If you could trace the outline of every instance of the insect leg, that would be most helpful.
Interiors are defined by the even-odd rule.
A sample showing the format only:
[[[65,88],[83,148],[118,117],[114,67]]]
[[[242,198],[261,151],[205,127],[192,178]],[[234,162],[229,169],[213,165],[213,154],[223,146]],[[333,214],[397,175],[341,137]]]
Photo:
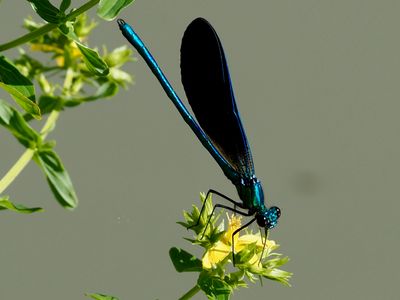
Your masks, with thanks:
[[[200,239],[202,239],[203,238],[210,221],[213,215],[216,208],[224,208],[228,210],[233,211],[235,213],[237,213],[243,216],[249,216],[253,215],[251,213],[247,213],[231,208],[231,207],[220,204],[216,204],[213,208],[212,212],[208,218],[208,220],[202,234]]]
[[[235,208],[237,206],[241,208],[244,208],[243,204],[234,200],[215,190],[211,189],[209,189],[206,195],[206,197],[203,203],[202,207],[200,211],[199,217],[196,223],[186,229],[190,229],[199,225],[200,219],[204,210],[206,205],[206,201],[209,199],[209,195],[211,194],[215,194],[227,200],[233,204],[234,204]]]
[[[260,266],[263,256],[266,246],[266,244],[269,234],[269,232],[267,228],[265,230],[265,237],[263,245],[263,249],[260,257],[259,264]],[[260,230],[260,235],[262,238],[261,231],[261,227]]]
[[[233,232],[232,237],[232,255],[233,265],[235,265],[235,260],[234,243],[234,236],[239,232],[250,225],[251,224],[257,219],[255,218],[253,218],[253,219],[238,229]]]

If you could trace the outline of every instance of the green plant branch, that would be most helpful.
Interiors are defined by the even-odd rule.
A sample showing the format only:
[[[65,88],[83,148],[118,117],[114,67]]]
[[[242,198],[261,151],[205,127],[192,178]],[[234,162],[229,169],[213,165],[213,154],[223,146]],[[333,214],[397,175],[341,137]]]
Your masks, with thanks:
[[[51,24],[49,23],[36,30],[22,36],[14,40],[1,45],[0,46],[0,51],[4,51],[15,47],[25,43],[38,37],[52,30],[57,27],[57,24]]]
[[[0,194],[8,187],[29,163],[37,149],[26,149],[19,159],[15,163],[0,181]],[[18,46],[36,38],[56,28],[59,24],[54,24],[48,23],[40,28],[16,39],[0,46],[0,52]],[[48,133],[52,131],[59,116],[59,111],[53,110],[49,116],[40,132],[44,141]],[[66,16],[63,21],[66,22],[78,16],[96,5],[101,0],[91,0],[86,3]],[[73,73],[69,69],[70,72],[67,71],[66,79],[64,83],[64,87],[70,85]]]
[[[181,300],[185,300],[190,299],[196,294],[200,291],[200,287],[197,285],[196,285],[186,293],[180,298],[178,299]]]
[[[1,45],[0,46],[0,52],[10,49],[30,41],[56,28],[59,24],[49,23],[33,31],[14,40]],[[64,22],[71,20],[88,10],[97,4],[101,0],[91,0],[86,3],[77,9],[73,11],[64,18],[63,21]]]
[[[94,6],[99,3],[100,0],[90,0],[77,9],[73,11],[65,17],[65,21],[69,21],[78,16],[84,12],[88,10]]]
[[[5,175],[0,181],[0,194],[9,186],[22,171],[27,165],[31,160],[35,153],[36,149],[26,149],[24,153],[21,156]],[[48,134],[54,127],[59,115],[59,111],[52,111],[43,127],[40,132],[43,139],[45,139]]]
[[[42,128],[40,132],[43,139],[45,139],[50,132],[52,131],[59,116],[60,111],[53,110],[50,114],[45,124]]]
[[[21,172],[26,166],[32,158],[35,151],[34,149],[27,149],[16,162],[6,174],[0,181],[0,194],[8,187]]]

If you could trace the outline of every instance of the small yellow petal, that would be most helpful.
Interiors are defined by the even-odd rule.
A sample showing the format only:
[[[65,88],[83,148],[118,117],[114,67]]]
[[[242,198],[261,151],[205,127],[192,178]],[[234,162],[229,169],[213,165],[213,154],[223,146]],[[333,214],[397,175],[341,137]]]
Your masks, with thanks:
[[[60,67],[63,67],[64,65],[64,56],[57,56],[55,60],[56,60],[56,64]]]
[[[260,255],[255,255],[247,262],[250,264],[256,266],[259,264],[260,260]]]
[[[36,51],[50,52],[61,53],[59,54],[63,53],[63,49],[61,49],[53,45],[43,44],[32,44],[31,46],[31,50]]]
[[[74,42],[72,45],[71,43],[72,52],[73,53],[71,53],[73,57],[80,57],[81,55],[81,53],[79,49]]]
[[[239,229],[241,226],[241,221],[242,217],[233,215],[230,218],[228,214],[227,216],[228,220],[228,226],[227,230],[224,235],[221,239],[224,243],[230,245],[232,240],[232,234],[233,234],[235,230]],[[234,241],[236,245],[237,241],[239,234],[236,234],[234,238]]]
[[[231,246],[227,245],[220,241],[217,242],[217,243],[204,254],[202,261],[203,268],[204,268],[210,269],[211,268],[224,259],[229,255],[231,251]]]
[[[245,244],[251,244],[256,243],[258,247],[259,246],[263,246],[263,244],[264,240],[262,239],[260,235],[249,234],[245,234],[245,235],[239,237],[238,243]]]

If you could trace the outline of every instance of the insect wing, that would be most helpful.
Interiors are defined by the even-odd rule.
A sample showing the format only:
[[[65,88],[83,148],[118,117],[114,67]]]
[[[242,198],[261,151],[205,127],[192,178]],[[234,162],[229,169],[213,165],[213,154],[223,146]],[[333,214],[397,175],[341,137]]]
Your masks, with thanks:
[[[181,79],[189,102],[199,124],[222,155],[238,173],[248,176],[254,175],[254,168],[250,149],[236,104],[229,74],[227,63],[221,43],[214,29],[205,19],[197,18],[189,24],[183,36],[181,48]]]

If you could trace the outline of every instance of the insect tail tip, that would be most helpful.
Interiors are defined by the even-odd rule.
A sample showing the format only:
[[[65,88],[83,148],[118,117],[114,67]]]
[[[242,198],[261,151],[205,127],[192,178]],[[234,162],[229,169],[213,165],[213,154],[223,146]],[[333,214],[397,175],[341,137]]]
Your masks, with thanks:
[[[117,22],[120,27],[121,27],[127,23],[122,19],[117,19]]]

